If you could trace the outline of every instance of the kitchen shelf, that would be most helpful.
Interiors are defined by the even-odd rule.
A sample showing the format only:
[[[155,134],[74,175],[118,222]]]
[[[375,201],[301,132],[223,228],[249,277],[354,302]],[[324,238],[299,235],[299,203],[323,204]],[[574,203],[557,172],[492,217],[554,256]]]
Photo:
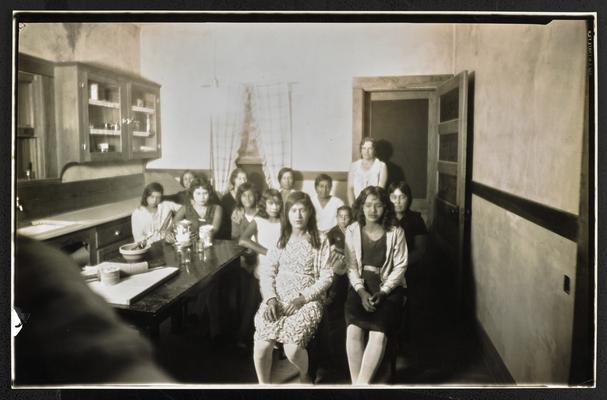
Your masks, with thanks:
[[[118,102],[112,102],[103,100],[99,100],[89,99],[87,104],[91,105],[103,107],[107,108],[120,109],[120,103]]]
[[[133,136],[143,138],[148,138],[153,136],[154,135],[150,132],[142,131],[133,131],[132,134]]]
[[[158,150],[154,147],[148,146],[140,146],[139,149],[140,151],[145,152],[153,152]]]
[[[150,114],[154,114],[155,113],[155,109],[146,107],[136,106],[132,106],[132,111]]]
[[[121,130],[116,130],[98,129],[90,129],[90,135],[94,135],[113,136],[121,136],[122,132]]]

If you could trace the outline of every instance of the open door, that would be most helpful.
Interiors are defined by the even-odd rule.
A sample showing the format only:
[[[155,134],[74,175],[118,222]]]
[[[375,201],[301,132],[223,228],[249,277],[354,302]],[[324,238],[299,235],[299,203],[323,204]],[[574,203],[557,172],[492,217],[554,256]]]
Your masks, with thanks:
[[[466,173],[468,81],[468,71],[463,71],[439,86],[436,91],[436,128],[432,134],[436,136],[429,141],[429,150],[434,153],[429,158],[429,173],[432,177],[429,187],[429,199],[432,210],[431,232],[435,251],[453,284],[454,305],[458,315],[461,310],[462,298],[462,277],[464,257],[464,237],[470,206],[467,202],[466,189]]]

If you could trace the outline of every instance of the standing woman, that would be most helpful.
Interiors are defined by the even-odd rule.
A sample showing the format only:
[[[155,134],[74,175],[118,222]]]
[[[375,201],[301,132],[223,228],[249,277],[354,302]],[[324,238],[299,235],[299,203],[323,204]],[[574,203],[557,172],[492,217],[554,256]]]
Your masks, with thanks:
[[[351,165],[347,182],[347,193],[349,205],[353,206],[354,201],[359,195],[363,189],[369,186],[377,186],[385,188],[387,182],[388,174],[387,165],[376,157],[375,139],[370,137],[366,137],[362,139],[360,147],[361,155],[361,159],[354,161]]]
[[[221,227],[222,221],[222,209],[220,205],[214,203],[213,200],[215,198],[213,188],[209,182],[195,179],[190,186],[190,199],[182,209],[178,211],[174,218],[176,222],[185,218],[192,223],[192,235],[197,238],[200,225],[212,225],[211,237],[214,237]]]
[[[228,240],[232,238],[231,229],[231,216],[233,211],[236,206],[237,193],[238,187],[242,184],[247,182],[248,178],[246,173],[242,168],[237,168],[232,171],[229,180],[229,188],[221,198],[219,204],[221,205],[223,212],[223,218],[220,232],[216,235],[220,239],[224,239]]]
[[[355,213],[357,221],[348,226],[345,233],[346,250],[345,254],[349,280],[351,285],[346,302],[345,315],[347,328],[346,341],[346,348],[350,373],[353,384],[369,384],[382,360],[387,342],[387,337],[399,327],[404,295],[404,278],[407,262],[407,247],[403,229],[395,224],[393,210],[385,191],[381,187],[369,186],[362,191],[356,202],[359,209]],[[369,331],[368,340],[365,346],[365,331]]]
[[[145,187],[141,199],[141,204],[133,211],[131,220],[133,237],[136,242],[142,242],[153,243],[165,239],[166,235],[169,230],[172,215],[183,207],[173,201],[162,201],[164,190],[161,184],[156,182],[152,182]]]
[[[276,342],[283,343],[285,354],[290,362],[297,367],[301,382],[310,382],[308,371],[309,362],[306,348],[307,344],[314,334],[321,320],[323,312],[322,300],[331,283],[333,275],[332,264],[338,256],[331,252],[327,240],[321,242],[316,226],[314,208],[308,195],[302,192],[295,192],[288,196],[285,209],[285,219],[278,245],[270,249],[268,255],[268,268],[262,271],[260,281],[263,300],[255,316],[254,355],[255,370],[260,383],[269,383],[272,363],[272,349]]]
[[[280,191],[284,205],[286,202],[286,200],[289,194],[295,191],[293,188],[294,180],[294,173],[292,169],[288,167],[284,167],[279,170],[278,179],[280,187]]]

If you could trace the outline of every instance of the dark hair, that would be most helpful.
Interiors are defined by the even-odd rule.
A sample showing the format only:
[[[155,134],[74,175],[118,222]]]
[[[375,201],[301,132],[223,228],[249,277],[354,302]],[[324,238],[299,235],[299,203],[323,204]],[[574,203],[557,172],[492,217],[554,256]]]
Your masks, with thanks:
[[[332,186],[332,179],[329,175],[322,173],[315,178],[314,187],[317,188],[320,182],[324,181],[328,181],[331,188]]]
[[[158,192],[162,195],[164,194],[164,190],[162,185],[161,184],[156,182],[152,182],[145,186],[142,196],[141,201],[141,205],[145,207],[147,207],[147,197],[148,197],[154,192]]]
[[[193,194],[196,189],[201,188],[205,189],[209,195],[208,204],[215,204],[217,196],[215,195],[213,187],[210,182],[205,179],[199,179],[197,178],[192,181],[189,191],[188,189],[190,199],[193,199]]]
[[[375,138],[368,136],[367,137],[363,137],[361,141],[359,146],[359,150],[361,150],[364,144],[368,142],[372,144],[375,151],[376,150],[377,142],[377,141]]]
[[[238,175],[238,174],[242,173],[246,175],[247,175],[246,171],[243,169],[239,167],[237,168],[235,168],[231,173],[229,179],[230,184],[230,188],[233,189],[235,184],[235,181]]]
[[[254,184],[247,182],[239,186],[237,190],[236,199],[236,207],[239,208],[244,209],[241,198],[244,193],[248,191],[252,191],[254,195],[255,202],[254,207],[256,207],[259,200],[259,194]]]
[[[366,225],[366,219],[364,213],[363,207],[366,200],[369,195],[373,195],[377,197],[384,206],[384,211],[380,223],[385,230],[389,230],[391,227],[396,225],[396,220],[394,214],[394,209],[392,204],[389,200],[388,196],[385,190],[378,186],[368,186],[360,193],[354,204],[354,214],[361,227]]]
[[[412,202],[412,195],[411,190],[409,186],[406,182],[402,181],[398,181],[400,182],[392,182],[388,187],[387,192],[388,190],[388,195],[392,194],[397,189],[401,191],[406,196],[405,211],[409,210],[410,206]]]
[[[288,167],[284,167],[280,169],[278,173],[278,179],[279,183],[285,173],[291,173],[293,176],[294,170]]]
[[[179,181],[181,185],[181,186],[185,188],[183,180],[184,180],[184,176],[189,173],[190,174],[192,175],[194,179],[197,179],[199,177],[191,170],[185,170],[181,175]]]
[[[340,211],[346,211],[349,213],[350,219],[353,219],[353,214],[352,210],[349,206],[345,205],[343,205],[336,209],[336,214],[339,214]]]
[[[292,233],[292,227],[289,220],[288,215],[290,208],[297,203],[301,203],[309,212],[307,224],[305,231],[310,235],[310,239],[311,244],[314,249],[319,249],[321,243],[316,221],[316,216],[315,209],[308,194],[300,191],[296,191],[289,194],[287,198],[283,213],[283,222],[281,225],[281,234],[278,243],[278,248],[284,249]]]
[[[268,220],[269,216],[266,210],[267,201],[271,199],[280,204],[279,217],[280,217],[283,208],[283,204],[282,197],[279,191],[275,189],[266,189],[263,193],[257,204],[258,210],[257,215]]]

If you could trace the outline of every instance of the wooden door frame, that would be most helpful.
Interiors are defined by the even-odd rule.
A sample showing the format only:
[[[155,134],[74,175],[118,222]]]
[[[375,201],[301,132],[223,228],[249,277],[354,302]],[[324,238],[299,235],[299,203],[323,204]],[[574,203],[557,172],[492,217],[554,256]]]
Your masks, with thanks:
[[[367,113],[370,109],[370,97],[373,92],[400,91],[408,91],[418,94],[420,98],[427,98],[429,102],[428,107],[428,166],[432,162],[436,162],[437,154],[437,145],[436,141],[438,126],[436,118],[432,117],[433,113],[437,112],[438,106],[436,91],[439,86],[454,76],[452,73],[442,75],[423,75],[401,76],[367,77],[353,77],[353,107],[352,136],[352,162],[360,158],[359,146],[363,137],[368,130],[369,119]],[[427,216],[429,225],[433,219],[432,200],[429,194],[433,191],[427,191],[426,199],[428,203]],[[431,173],[431,169],[427,167],[427,188],[436,185],[436,177]]]

